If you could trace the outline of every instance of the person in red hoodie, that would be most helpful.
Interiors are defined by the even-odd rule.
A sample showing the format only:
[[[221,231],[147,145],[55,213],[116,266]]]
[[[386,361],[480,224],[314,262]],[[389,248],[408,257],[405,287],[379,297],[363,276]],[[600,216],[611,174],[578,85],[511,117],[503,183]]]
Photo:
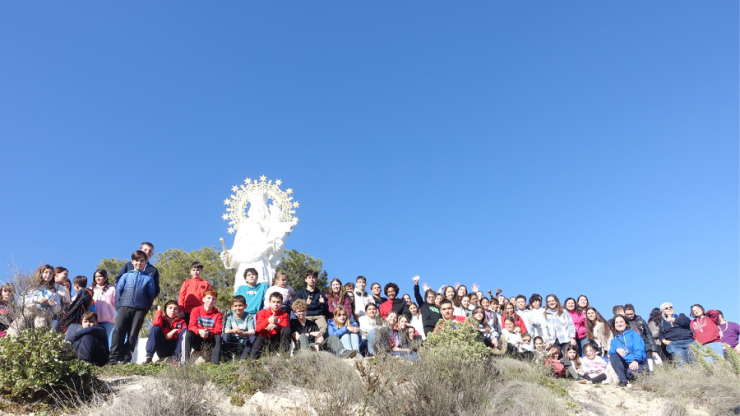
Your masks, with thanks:
[[[691,307],[691,314],[694,318],[690,325],[693,332],[695,341],[700,344],[707,346],[713,349],[720,357],[724,357],[724,350],[721,341],[721,337],[719,329],[719,313],[715,310],[705,311],[702,305],[696,304]],[[712,361],[710,357],[704,357],[708,361]]]
[[[178,296],[179,316],[187,322],[190,322],[190,314],[193,309],[203,304],[202,300],[205,292],[211,288],[209,282],[201,279],[204,265],[196,261],[191,264],[190,272],[192,278],[183,282]]]
[[[283,298],[282,294],[274,291],[270,296],[268,309],[261,310],[257,313],[256,322],[256,333],[257,337],[252,347],[250,355],[253,359],[259,359],[264,349],[274,350],[279,348],[280,352],[287,352],[290,347],[291,338],[290,319],[289,315],[281,309]]]
[[[146,345],[146,359],[145,363],[151,363],[155,352],[161,361],[168,357],[179,355],[182,339],[188,327],[187,322],[178,316],[179,308],[176,301],[170,300],[165,304],[164,313],[160,307],[157,308],[148,337]]]
[[[184,336],[182,350],[182,363],[185,364],[190,355],[192,349],[197,351],[206,348],[211,348],[211,362],[215,365],[219,364],[221,349],[222,319],[222,315],[215,306],[218,295],[217,291],[213,289],[207,289],[202,297],[203,305],[195,308],[191,311],[188,329]]]

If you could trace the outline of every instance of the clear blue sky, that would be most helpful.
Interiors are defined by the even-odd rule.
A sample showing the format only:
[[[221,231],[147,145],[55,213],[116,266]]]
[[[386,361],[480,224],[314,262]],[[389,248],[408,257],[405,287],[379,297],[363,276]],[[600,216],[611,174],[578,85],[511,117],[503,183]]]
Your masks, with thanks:
[[[723,310],[730,320],[740,320],[739,235],[738,3],[681,1],[626,2],[388,1],[269,2],[248,0],[211,2],[0,2],[0,193],[0,258],[32,267],[42,260],[90,277],[101,257],[128,257],[141,241],[151,240],[159,251],[168,248],[196,249],[232,240],[221,217],[231,186],[264,174],[295,190],[299,222],[286,246],[322,258],[330,276],[350,281],[362,273],[372,281],[399,283],[403,292],[411,291],[411,277],[416,274],[436,287],[445,282],[477,283],[509,294],[556,293],[562,298],[584,294],[607,315],[614,304],[632,302],[643,316],[663,301],[671,301],[685,314],[693,303]]]

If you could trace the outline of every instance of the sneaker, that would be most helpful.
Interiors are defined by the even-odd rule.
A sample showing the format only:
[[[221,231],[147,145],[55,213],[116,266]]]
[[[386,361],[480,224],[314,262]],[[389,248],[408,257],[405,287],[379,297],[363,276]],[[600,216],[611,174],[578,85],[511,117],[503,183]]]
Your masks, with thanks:
[[[618,387],[620,388],[624,388],[628,386],[628,384],[623,382],[619,382]]]
[[[146,357],[146,358],[143,364],[147,364],[152,363],[152,357]]]
[[[632,388],[632,384],[628,382],[626,385],[627,388]]]
[[[588,380],[581,378],[577,379],[574,381],[579,384],[587,384],[588,382]]]

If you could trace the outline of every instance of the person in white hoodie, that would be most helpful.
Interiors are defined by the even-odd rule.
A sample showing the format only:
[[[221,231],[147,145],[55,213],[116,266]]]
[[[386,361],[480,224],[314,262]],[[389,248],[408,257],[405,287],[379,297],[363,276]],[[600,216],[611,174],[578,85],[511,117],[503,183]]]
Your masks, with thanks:
[[[354,296],[354,314],[358,319],[366,314],[365,310],[367,305],[375,303],[372,293],[365,291],[366,285],[366,278],[363,276],[358,276],[356,280],[355,287],[353,292]]]
[[[378,314],[377,306],[373,303],[369,303],[365,305],[365,313],[358,318],[358,322],[360,330],[360,351],[365,356],[367,355],[368,343],[368,337],[371,332],[383,326],[384,323]]]
[[[528,305],[523,312],[522,319],[525,323],[528,333],[532,334],[533,339],[536,337],[543,337],[546,325],[545,311],[542,307],[542,297],[538,294],[535,293],[530,296]],[[518,304],[521,304],[524,297],[520,295],[517,299]]]

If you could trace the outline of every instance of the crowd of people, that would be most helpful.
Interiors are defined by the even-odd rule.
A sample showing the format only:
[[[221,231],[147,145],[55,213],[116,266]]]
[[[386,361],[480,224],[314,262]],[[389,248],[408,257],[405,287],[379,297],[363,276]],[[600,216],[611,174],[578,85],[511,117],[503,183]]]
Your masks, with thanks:
[[[258,282],[258,271],[248,268],[244,273],[245,284],[235,289],[228,312],[215,308],[219,294],[202,277],[203,265],[194,261],[190,267],[191,278],[183,282],[178,296],[155,310],[146,344],[146,362],[152,362],[156,354],[159,360],[186,363],[193,351],[210,351],[210,361],[216,365],[223,359],[258,359],[266,351],[288,355],[295,351],[329,351],[341,358],[387,354],[417,361],[417,353],[431,333],[445,325],[454,330],[467,321],[480,331],[480,341],[495,355],[505,355],[534,361],[550,368],[555,376],[570,378],[580,383],[607,383],[625,387],[637,373],[650,372],[668,358],[682,365],[696,360],[691,344],[706,345],[722,357],[727,348],[740,352],[740,324],[725,321],[722,312],[693,304],[689,316],[675,311],[669,301],[652,310],[647,321],[635,313],[633,304],[615,305],[608,320],[582,295],[562,301],[555,294],[507,297],[491,291],[483,293],[476,284],[443,286],[436,291],[413,276],[414,295],[401,295],[397,283],[371,284],[361,275],[353,283],[332,279],[327,294],[317,288],[318,272],[309,270],[305,275],[306,287],[296,291],[287,284],[287,275],[278,271],[270,285]],[[12,336],[20,330],[18,313],[31,318],[34,327],[47,327],[65,334],[65,340],[74,345],[78,358],[101,366],[131,362],[142,326],[160,291],[158,269],[149,262],[155,247],[147,241],[131,257],[112,282],[106,270],[96,270],[91,281],[80,275],[70,281],[68,269],[43,265],[33,275],[30,290],[19,294],[11,283],[0,287],[0,336]]]

